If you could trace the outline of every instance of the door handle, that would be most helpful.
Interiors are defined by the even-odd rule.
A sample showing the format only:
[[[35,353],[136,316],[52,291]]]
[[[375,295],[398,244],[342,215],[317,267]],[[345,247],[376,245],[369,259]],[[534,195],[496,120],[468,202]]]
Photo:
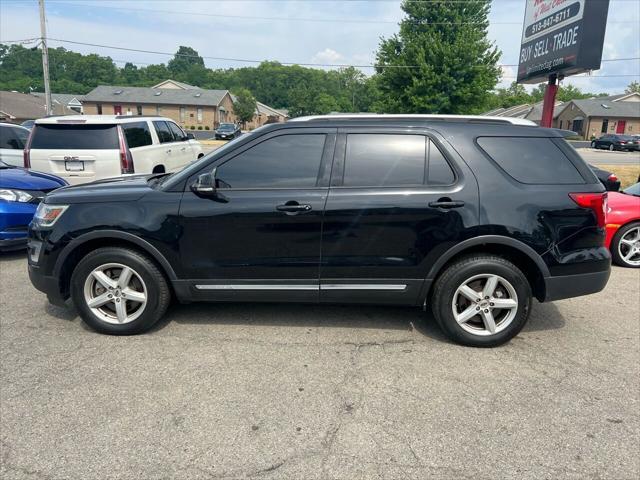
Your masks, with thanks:
[[[276,210],[289,213],[294,213],[307,212],[312,210],[311,205],[306,204],[289,203],[285,204],[276,206]]]
[[[454,201],[448,198],[442,198],[437,201],[431,202],[428,205],[433,208],[440,208],[447,209],[460,208],[464,206],[466,202],[460,201]]]
[[[173,150],[170,149],[166,150],[167,155],[168,154],[172,152],[171,151]]]

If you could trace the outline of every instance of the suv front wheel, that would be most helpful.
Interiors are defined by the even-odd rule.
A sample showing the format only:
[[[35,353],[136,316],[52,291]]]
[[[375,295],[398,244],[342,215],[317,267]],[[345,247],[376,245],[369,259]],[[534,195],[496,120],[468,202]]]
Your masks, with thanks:
[[[467,346],[484,347],[493,347],[505,343],[518,334],[527,322],[530,312],[532,297],[531,288],[525,276],[517,266],[501,257],[490,255],[475,255],[460,259],[448,267],[436,282],[433,293],[432,311],[437,322],[443,331],[454,341]]]
[[[98,248],[86,256],[78,263],[71,277],[71,297],[82,318],[89,327],[99,332],[116,335],[125,335],[141,333],[152,327],[164,314],[170,302],[170,292],[166,280],[155,264],[147,257],[130,249],[115,247]]]

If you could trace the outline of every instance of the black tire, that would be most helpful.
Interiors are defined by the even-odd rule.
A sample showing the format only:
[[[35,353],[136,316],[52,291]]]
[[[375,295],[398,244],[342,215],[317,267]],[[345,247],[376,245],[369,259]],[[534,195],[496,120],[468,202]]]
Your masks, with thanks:
[[[532,299],[531,288],[525,276],[517,266],[501,257],[487,254],[477,254],[464,257],[449,266],[445,271],[436,281],[432,296],[432,310],[436,321],[444,333],[453,341],[466,346],[479,347],[494,347],[506,343],[520,332],[526,323],[530,314]],[[509,324],[502,330],[490,335],[482,336],[469,332],[461,327],[455,319],[452,305],[456,291],[469,279],[475,276],[486,274],[499,276],[511,284],[517,295],[517,305],[515,315]]]
[[[88,326],[97,332],[114,335],[128,335],[141,333],[151,328],[165,313],[170,303],[171,295],[169,287],[163,274],[153,262],[143,254],[130,249],[118,247],[103,247],[95,250],[85,256],[78,264],[72,274],[70,287],[72,300],[81,317]],[[112,263],[120,264],[131,268],[143,281],[146,288],[146,304],[142,307],[142,311],[136,319],[126,323],[118,324],[106,322],[96,315],[88,305],[84,294],[85,282],[95,268]]]
[[[632,222],[626,225],[625,225],[618,230],[612,239],[610,247],[613,263],[620,266],[630,268],[640,268],[640,265],[635,265],[631,264],[624,260],[619,251],[619,245],[621,240],[627,232],[635,228],[640,227],[640,222]]]

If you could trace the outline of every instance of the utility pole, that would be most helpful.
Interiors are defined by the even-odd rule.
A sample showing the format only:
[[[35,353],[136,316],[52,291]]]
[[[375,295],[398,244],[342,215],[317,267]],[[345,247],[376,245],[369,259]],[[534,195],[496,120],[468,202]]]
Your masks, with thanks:
[[[46,115],[52,115],[52,103],[50,86],[49,75],[49,64],[48,49],[46,31],[45,5],[43,0],[39,0],[40,22],[41,37],[42,57],[45,93],[46,111]]]

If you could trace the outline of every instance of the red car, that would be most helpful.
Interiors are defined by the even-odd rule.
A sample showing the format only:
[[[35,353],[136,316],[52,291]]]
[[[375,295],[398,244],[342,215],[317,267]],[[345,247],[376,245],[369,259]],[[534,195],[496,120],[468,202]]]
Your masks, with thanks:
[[[640,182],[620,192],[608,192],[608,209],[606,215],[606,246],[611,250],[614,263],[621,266],[635,268],[640,268]]]

